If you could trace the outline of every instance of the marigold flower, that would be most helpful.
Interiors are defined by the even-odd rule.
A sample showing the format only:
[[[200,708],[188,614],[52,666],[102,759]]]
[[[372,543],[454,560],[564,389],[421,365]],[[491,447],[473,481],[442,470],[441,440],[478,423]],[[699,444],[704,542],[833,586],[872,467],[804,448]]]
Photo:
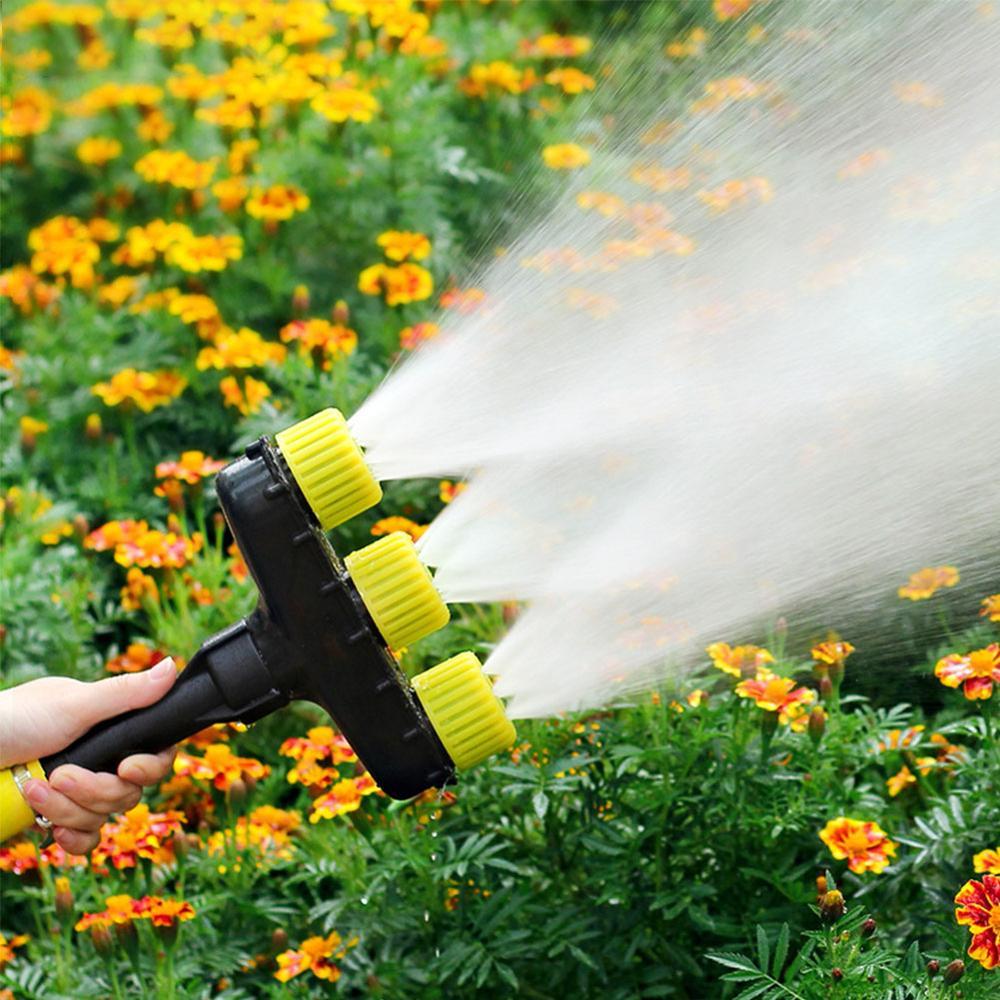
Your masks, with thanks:
[[[580,70],[572,67],[566,67],[550,71],[544,78],[547,84],[557,86],[567,95],[575,95],[595,89],[596,83],[594,78]]]
[[[589,52],[592,46],[592,40],[585,36],[566,36],[555,33],[546,33],[531,41],[523,41],[520,46],[521,50],[528,55],[546,58],[569,58],[581,56]]]
[[[47,284],[25,265],[16,265],[10,269],[0,274],[0,297],[9,298],[23,315],[31,315],[36,309],[45,310],[60,296],[60,290],[54,285]],[[10,369],[10,360],[17,356],[19,352],[12,352],[4,348],[0,348],[4,362],[0,367]]]
[[[728,643],[716,642],[707,647],[706,651],[715,667],[733,676],[738,677],[756,672],[767,664],[775,663],[773,655],[765,648],[752,645],[739,645],[732,648]]]
[[[167,653],[141,642],[135,642],[128,645],[125,651],[107,661],[104,668],[111,673],[126,673],[139,672],[150,668],[165,658]]]
[[[439,334],[440,328],[438,324],[431,322],[421,322],[403,328],[400,332],[399,339],[401,348],[405,350],[413,350],[422,342],[433,339]]]
[[[907,788],[917,784],[917,777],[906,764],[900,770],[886,781],[887,789],[890,797],[896,797]],[[930,774],[936,763],[936,758],[928,757],[917,758],[918,769],[921,775],[926,776]]]
[[[959,925],[967,926],[972,937],[967,954],[988,970],[1000,966],[1000,877],[992,874],[985,874],[981,881],[969,880],[959,891],[954,900],[957,905],[955,917]]]
[[[183,813],[172,811],[153,813],[145,803],[141,803],[120,816],[116,821],[105,823],[101,830],[101,839],[91,856],[93,864],[99,866],[109,861],[118,870],[135,867],[140,859],[146,859],[155,864],[164,864],[174,861],[174,839],[181,834],[184,821]]]
[[[203,348],[199,353],[196,360],[196,366],[199,370],[214,369],[261,367],[269,363],[280,364],[285,360],[287,350],[283,345],[263,339],[260,334],[248,328],[244,327],[237,331],[225,328],[217,335],[213,346]]]
[[[9,940],[0,932],[0,971],[15,958],[14,950],[25,944],[30,939],[28,935],[24,934],[16,935]]]
[[[441,308],[455,310],[462,314],[470,314],[483,307],[487,299],[485,291],[479,288],[469,288],[463,289],[452,287],[442,293],[440,299]]]
[[[877,744],[874,752],[878,753],[890,750],[904,749],[919,741],[926,727],[922,725],[916,725],[903,730],[897,729],[890,730],[885,739]]]
[[[197,485],[200,481],[213,475],[226,465],[224,461],[212,459],[199,450],[184,451],[179,460],[166,461],[158,463],[155,469],[156,477],[162,479],[171,478],[179,480],[189,485]]]
[[[169,404],[182,393],[188,381],[175,372],[164,370],[148,372],[129,368],[118,372],[109,381],[96,384],[91,390],[108,406],[118,406],[124,404],[134,405],[144,412],[150,412],[155,408]]]
[[[877,148],[860,154],[841,167],[837,172],[837,177],[842,180],[855,178],[864,175],[889,160],[889,151],[883,148]]]
[[[804,707],[816,701],[816,692],[811,689],[803,687],[796,688],[794,679],[781,677],[764,667],[757,669],[755,678],[742,680],[735,688],[736,694],[741,697],[753,699],[757,706],[767,712],[778,713],[778,721],[782,723],[798,722],[797,728],[804,729],[808,721]]]
[[[935,676],[947,687],[956,688],[962,684],[964,696],[969,700],[988,699],[992,696],[994,683],[1000,684],[1000,644],[994,643],[986,647],[966,654],[951,654],[939,660],[935,667]]]
[[[216,744],[207,748],[203,758],[180,751],[173,764],[174,773],[179,776],[189,776],[198,780],[207,781],[220,791],[226,791],[238,780],[245,780],[244,775],[255,780],[260,780],[270,775],[270,767],[253,758],[239,757],[233,754],[229,747],[223,744]]]
[[[451,502],[462,492],[467,488],[467,484],[463,482],[456,483],[449,480],[443,480],[439,482],[439,498],[443,504],[447,504]]]
[[[142,572],[140,568],[134,567],[127,570],[126,583],[120,590],[120,599],[123,609],[127,611],[133,611],[140,610],[143,606],[144,600],[159,604],[159,592],[156,582],[152,576]]]
[[[3,114],[0,120],[0,135],[16,138],[21,138],[39,134],[47,130],[51,122],[55,101],[53,97],[39,87],[25,87],[10,95],[6,93],[0,99]]]
[[[270,387],[264,382],[249,376],[244,377],[242,387],[235,376],[227,376],[220,381],[220,388],[225,406],[235,408],[244,416],[250,415],[259,411],[265,399],[271,395]]]
[[[192,190],[207,187],[215,170],[217,160],[197,161],[183,151],[153,150],[140,158],[134,165],[135,170],[146,182],[164,184],[183,189]]]
[[[408,518],[396,515],[380,519],[372,526],[371,535],[378,537],[400,531],[407,533],[415,541],[425,533],[429,525],[420,525]]]
[[[68,275],[74,287],[86,289],[93,286],[95,279],[93,266],[100,258],[100,249],[86,224],[76,217],[68,216],[55,216],[29,232],[28,246],[33,251],[31,266],[36,273],[47,272],[56,275]]]
[[[292,185],[276,184],[266,188],[255,186],[245,206],[247,213],[257,219],[274,222],[288,220],[295,214],[305,211],[310,206],[310,200],[306,194]]]
[[[658,193],[665,193],[676,190],[683,190],[689,186],[693,178],[691,170],[685,167],[679,168],[666,168],[653,164],[651,165],[638,165],[630,171],[629,176],[631,180]]]
[[[747,101],[767,94],[769,88],[744,76],[733,76],[709,81],[704,88],[703,96],[691,105],[691,111],[695,113],[718,110],[729,103]]]
[[[181,568],[190,562],[202,546],[203,540],[202,535],[196,532],[188,538],[173,531],[164,532],[153,529],[147,529],[134,537],[123,540],[116,546],[114,557],[116,562],[126,568],[133,566],[145,568]]]
[[[314,800],[313,809],[310,815],[310,823],[314,824],[323,819],[331,819],[358,810],[361,805],[362,798],[379,790],[368,773],[358,777],[344,779],[335,783],[329,791]]]
[[[894,94],[902,103],[915,104],[927,108],[935,108],[943,106],[944,100],[938,91],[929,84],[919,81],[912,81],[905,83],[896,83],[893,87]]]
[[[287,739],[280,745],[279,753],[299,761],[310,757],[321,760],[327,759],[334,766],[344,763],[353,763],[357,761],[357,756],[343,735],[329,726],[314,727],[307,731],[306,737],[292,737]]]
[[[725,212],[738,205],[744,205],[754,198],[761,203],[769,202],[773,196],[771,184],[766,178],[757,176],[746,179],[732,179],[712,189],[704,189],[697,192],[696,197],[716,213]]]
[[[166,927],[193,919],[197,915],[192,905],[188,901],[165,899],[154,896],[145,896],[139,902],[139,910],[142,918],[149,919],[154,926]]]
[[[241,259],[243,252],[243,239],[236,235],[206,235],[191,238],[172,244],[167,250],[165,256],[166,261],[190,273],[197,273],[204,270],[215,271],[224,270],[230,262]]]
[[[986,873],[994,875],[1000,875],[1000,845],[996,848],[983,850],[975,855],[973,859],[974,870],[978,873]]]
[[[467,76],[460,80],[458,84],[460,90],[467,96],[477,98],[484,98],[492,93],[517,95],[523,93],[535,84],[537,79],[533,70],[522,70],[507,61],[495,60],[488,63],[472,63]]]
[[[357,335],[355,331],[345,326],[331,323],[325,319],[314,318],[308,319],[294,320],[281,329],[280,333],[281,341],[298,343],[299,355],[316,358],[324,369],[331,367],[331,359],[346,357],[353,353],[357,345]]]
[[[818,663],[830,666],[842,666],[847,657],[856,650],[850,642],[836,641],[830,641],[817,644],[811,650],[811,655]]]
[[[395,267],[382,264],[373,265],[363,270],[359,276],[358,289],[365,294],[372,295],[384,294],[386,302],[389,306],[403,305],[424,300],[430,297],[433,291],[433,278],[429,271],[417,264],[407,262]]]
[[[111,306],[118,309],[134,297],[139,287],[138,279],[131,276],[120,276],[112,281],[99,287],[97,291],[98,301],[102,304]]]
[[[280,981],[285,982],[310,970],[317,978],[330,982],[335,982],[340,978],[341,970],[330,960],[340,960],[358,943],[356,938],[346,941],[335,931],[325,937],[316,936],[305,939],[298,949],[287,950],[277,956],[278,970],[273,976]]]
[[[241,853],[252,851],[260,856],[262,860],[290,860],[294,854],[292,836],[301,826],[301,814],[295,811],[288,811],[266,805],[255,809],[247,816],[240,817],[233,829],[213,833],[208,840],[208,852],[213,855],[225,852],[230,847]]]
[[[579,168],[591,162],[591,154],[581,146],[575,143],[562,143],[546,146],[541,153],[545,165],[551,169],[563,169],[567,170]]]
[[[664,50],[664,54],[671,58],[678,59],[690,57],[697,57],[702,55],[709,39],[708,33],[702,28],[694,28],[683,38],[675,40],[667,44]]]
[[[336,85],[331,87],[312,99],[311,104],[312,109],[332,122],[341,123],[351,120],[364,123],[370,122],[380,110],[380,103],[371,93],[353,87]]]
[[[992,622],[1000,622],[1000,592],[984,598],[981,605],[980,616],[985,617]]]
[[[897,592],[899,597],[915,601],[929,598],[941,588],[954,587],[959,581],[960,577],[958,569],[953,566],[940,566],[938,567],[926,567],[911,575],[907,584],[899,588]]]
[[[713,12],[717,20],[721,22],[738,18],[748,10],[755,0],[713,0]]]
[[[841,816],[829,821],[818,835],[837,860],[847,859],[850,870],[858,874],[870,871],[879,874],[888,866],[898,847],[876,823],[857,820]]]
[[[82,141],[76,148],[77,158],[86,165],[103,166],[112,160],[120,156],[122,151],[122,144],[114,138],[99,136],[92,136]]]
[[[383,250],[386,257],[394,262],[401,262],[408,259],[419,260],[425,259],[431,253],[431,243],[427,236],[419,232],[388,230],[379,235],[376,242]]]

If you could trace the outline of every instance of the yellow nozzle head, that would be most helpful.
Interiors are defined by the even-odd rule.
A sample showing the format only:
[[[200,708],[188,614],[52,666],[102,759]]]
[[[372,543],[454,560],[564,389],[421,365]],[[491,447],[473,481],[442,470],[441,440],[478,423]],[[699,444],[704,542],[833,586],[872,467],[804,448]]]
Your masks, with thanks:
[[[19,776],[22,780],[28,777],[44,779],[46,774],[37,760],[18,767],[0,770],[0,843],[32,826],[36,817],[32,808],[24,798],[18,783],[18,770],[23,773]]]
[[[516,737],[515,728],[506,715],[503,704],[493,693],[490,681],[483,672],[478,658],[471,652],[464,652],[414,677],[412,684],[435,731],[458,769],[473,767],[493,754],[512,746]]]
[[[323,529],[329,530],[379,502],[382,497],[381,487],[370,471],[359,447],[350,434],[344,416],[336,409],[328,408],[279,432],[276,441],[296,482]]]
[[[393,649],[399,649],[416,641],[444,626],[450,619],[448,608],[436,591],[430,573],[420,561],[411,538],[403,532],[394,532],[346,557],[345,563],[354,584],[386,643]]]

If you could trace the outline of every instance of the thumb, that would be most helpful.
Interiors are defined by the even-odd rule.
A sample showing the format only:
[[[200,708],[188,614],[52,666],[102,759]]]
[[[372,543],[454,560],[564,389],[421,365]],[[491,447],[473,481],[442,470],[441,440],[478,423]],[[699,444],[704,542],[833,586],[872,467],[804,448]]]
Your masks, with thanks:
[[[166,658],[147,670],[135,673],[122,674],[95,682],[83,685],[76,698],[74,709],[81,721],[86,723],[81,727],[84,731],[98,722],[133,709],[145,707],[156,702],[171,688],[177,677],[177,670],[172,658]]]

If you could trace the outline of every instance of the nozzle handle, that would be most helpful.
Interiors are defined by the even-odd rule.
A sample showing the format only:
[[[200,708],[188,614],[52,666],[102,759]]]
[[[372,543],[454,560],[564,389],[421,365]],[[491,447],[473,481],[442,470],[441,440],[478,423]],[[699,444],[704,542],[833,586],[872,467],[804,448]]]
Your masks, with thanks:
[[[156,703],[102,721],[66,748],[41,760],[46,775],[62,764],[72,763],[94,771],[114,773],[123,759],[137,753],[157,753],[185,739],[212,724],[233,721],[251,722],[287,703],[289,697],[274,688],[243,621],[209,639],[186,666],[171,689]]]

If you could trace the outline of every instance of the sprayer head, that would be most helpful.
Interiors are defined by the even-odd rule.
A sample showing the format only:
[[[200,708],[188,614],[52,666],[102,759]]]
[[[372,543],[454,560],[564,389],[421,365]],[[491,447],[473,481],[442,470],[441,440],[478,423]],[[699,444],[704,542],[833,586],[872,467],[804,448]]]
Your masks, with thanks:
[[[430,573],[420,561],[412,540],[404,532],[394,532],[365,547],[350,554],[343,561],[364,604],[388,646],[393,649],[398,649],[417,641],[444,626],[450,619],[448,608],[436,591]]]
[[[345,418],[337,409],[327,408],[277,433],[276,442],[292,475],[323,530],[329,530],[373,506],[381,500],[383,491],[366,464],[362,452],[350,433]]]
[[[506,716],[503,704],[493,693],[491,683],[484,673],[477,657],[471,652],[463,652],[414,677],[412,685],[437,736],[458,769],[471,768],[493,754],[512,746],[516,737],[515,728]]]

